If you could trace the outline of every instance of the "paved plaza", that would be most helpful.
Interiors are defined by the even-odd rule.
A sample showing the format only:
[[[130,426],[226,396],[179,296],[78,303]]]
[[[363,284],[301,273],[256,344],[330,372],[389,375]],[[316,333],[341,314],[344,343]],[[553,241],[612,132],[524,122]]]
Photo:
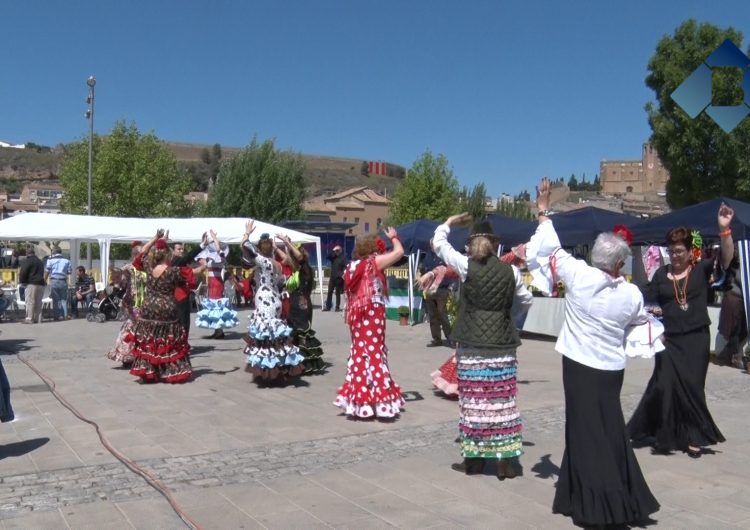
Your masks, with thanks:
[[[54,381],[57,390],[84,415],[97,423],[112,445],[167,484],[184,510],[205,529],[296,528],[572,528],[570,519],[550,513],[564,441],[564,415],[560,358],[549,340],[526,338],[519,352],[519,406],[523,415],[525,455],[520,459],[523,476],[500,483],[488,468],[485,476],[468,477],[449,469],[461,457],[456,443],[458,404],[433,394],[429,374],[451,354],[449,348],[425,348],[430,333],[426,325],[404,327],[389,321],[387,332],[392,374],[407,395],[406,411],[394,422],[348,420],[331,403],[345,373],[349,334],[341,313],[315,312],[315,327],[331,366],[326,374],[306,377],[283,388],[259,388],[245,371],[240,327],[219,342],[203,338],[208,333],[192,327],[194,381],[181,385],[143,385],[103,355],[113,344],[120,323],[90,323],[83,320],[26,325],[11,321],[0,322],[0,354],[12,386],[12,402],[18,419],[0,426],[0,527],[7,529],[180,529],[186,527],[162,496],[104,449],[93,427],[76,418],[56,400],[43,381],[15,356],[22,355]],[[645,448],[636,452],[651,489],[662,507],[655,515],[658,528],[750,528],[750,377],[738,370],[710,366],[707,389],[709,407],[728,441],[696,461],[681,454],[658,457]],[[633,410],[651,373],[652,361],[634,360],[627,367],[622,397],[626,418]],[[241,322],[246,322],[249,311],[241,311]]]

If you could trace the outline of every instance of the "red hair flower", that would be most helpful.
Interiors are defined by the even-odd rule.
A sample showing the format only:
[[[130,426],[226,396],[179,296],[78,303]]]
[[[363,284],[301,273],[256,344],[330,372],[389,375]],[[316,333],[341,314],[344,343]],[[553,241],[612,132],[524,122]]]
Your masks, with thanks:
[[[158,239],[155,244],[155,248],[158,250],[164,250],[168,247],[167,243],[165,239]]]
[[[632,246],[634,238],[631,230],[627,226],[620,224],[614,226],[613,233],[621,238],[629,245],[627,246]]]
[[[386,248],[385,242],[381,239],[377,239],[376,242],[377,251],[380,255],[381,254],[385,252]]]

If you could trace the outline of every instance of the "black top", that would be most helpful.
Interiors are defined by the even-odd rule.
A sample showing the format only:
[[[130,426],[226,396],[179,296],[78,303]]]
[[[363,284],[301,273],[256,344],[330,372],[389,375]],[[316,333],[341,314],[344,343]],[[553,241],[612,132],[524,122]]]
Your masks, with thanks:
[[[713,264],[711,260],[702,260],[692,267],[687,284],[687,310],[682,310],[676,299],[674,282],[666,276],[670,266],[664,266],[656,271],[651,281],[641,289],[646,303],[656,303],[662,308],[662,316],[666,334],[672,334],[688,332],[710,325],[710,320],[707,309],[710,280]],[[679,289],[684,285],[684,279],[677,281]]]
[[[18,283],[25,285],[45,285],[44,278],[45,268],[43,262],[36,255],[28,255],[22,262],[20,266]]]
[[[343,278],[343,275],[346,268],[346,255],[342,252],[336,253],[332,252],[327,255],[328,259],[331,263],[331,278]]]

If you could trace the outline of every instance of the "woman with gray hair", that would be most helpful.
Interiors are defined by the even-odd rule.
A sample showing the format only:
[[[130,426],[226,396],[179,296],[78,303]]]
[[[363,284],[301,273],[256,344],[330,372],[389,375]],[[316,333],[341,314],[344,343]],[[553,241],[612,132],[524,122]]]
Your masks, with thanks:
[[[527,263],[542,291],[549,291],[560,279],[565,285],[565,320],[555,347],[562,356],[562,372],[566,409],[565,446],[552,512],[570,516],[576,525],[588,526],[633,524],[645,521],[660,506],[648,488],[627,435],[620,400],[626,358],[625,349],[626,329],[646,323],[648,319],[639,289],[625,281],[620,272],[630,252],[628,244],[614,233],[599,234],[592,250],[592,267],[560,248],[560,242],[548,213],[550,190],[549,180],[544,178],[538,189],[539,226],[526,247]]]

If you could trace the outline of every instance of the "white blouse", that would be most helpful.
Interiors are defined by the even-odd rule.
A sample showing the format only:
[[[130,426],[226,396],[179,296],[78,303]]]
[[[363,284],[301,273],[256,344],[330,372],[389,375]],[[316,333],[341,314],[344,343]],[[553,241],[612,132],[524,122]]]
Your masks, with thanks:
[[[627,332],[630,328],[649,322],[640,290],[621,277],[615,278],[600,269],[587,265],[584,260],[575,259],[561,247],[551,219],[540,223],[526,248],[526,256],[529,269],[535,277],[535,285],[540,285],[543,291],[550,292],[550,281],[561,280],[565,283],[565,319],[555,347],[558,352],[575,361],[592,368],[604,370],[622,370],[626,363],[625,345]],[[552,275],[553,264],[555,271]]]

